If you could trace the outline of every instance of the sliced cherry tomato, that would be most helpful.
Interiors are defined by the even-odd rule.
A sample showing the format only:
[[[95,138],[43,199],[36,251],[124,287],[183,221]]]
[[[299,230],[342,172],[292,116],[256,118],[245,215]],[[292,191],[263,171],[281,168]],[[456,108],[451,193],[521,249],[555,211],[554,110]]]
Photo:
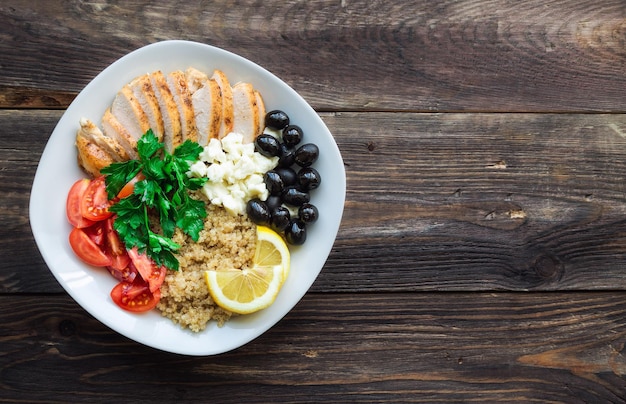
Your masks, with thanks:
[[[143,174],[139,173],[124,186],[120,191],[117,196],[118,199],[121,199],[131,195],[134,191],[134,187],[135,183],[144,179],[145,178]]]
[[[94,222],[88,219],[84,218],[81,212],[81,202],[90,183],[90,179],[81,179],[74,183],[69,192],[66,203],[66,212],[68,220],[72,226],[79,228],[85,228],[91,226]]]
[[[89,237],[93,242],[102,248],[105,244],[105,233],[103,223],[105,222],[94,222],[91,226],[83,228],[82,229]]]
[[[112,266],[107,267],[112,276],[116,278],[118,281],[132,283],[136,279],[137,275],[137,271],[132,264],[131,264],[126,267],[122,269],[117,269]]]
[[[109,254],[109,255],[111,259],[111,264],[110,266],[111,268],[123,271],[128,267],[130,263],[130,259],[129,255],[125,252],[124,254],[120,255],[115,255]]]
[[[85,231],[79,228],[75,228],[70,232],[69,239],[70,245],[75,253],[80,259],[89,264],[94,266],[105,267],[111,265],[111,260],[93,240],[89,237]]]
[[[139,253],[136,247],[128,251],[128,253],[132,262],[136,268],[142,279],[148,283],[150,291],[154,292],[160,288],[164,280],[167,270],[164,266],[159,266],[151,259],[147,255]]]
[[[122,309],[133,312],[145,312],[154,308],[160,300],[161,294],[160,290],[158,290],[151,292],[148,285],[142,281],[138,282],[136,281],[131,283],[127,282],[120,282],[113,288],[110,294],[113,301]]]
[[[98,221],[106,219],[112,215],[108,208],[110,207],[111,203],[108,199],[104,177],[103,175],[92,180],[86,190],[81,201],[80,210],[83,217],[93,221]]]
[[[112,260],[111,267],[118,270],[123,270],[130,264],[130,257],[121,241],[117,232],[113,227],[114,217],[112,216],[100,223],[103,223],[104,231],[106,238],[106,246],[105,253],[110,256],[111,260]]]

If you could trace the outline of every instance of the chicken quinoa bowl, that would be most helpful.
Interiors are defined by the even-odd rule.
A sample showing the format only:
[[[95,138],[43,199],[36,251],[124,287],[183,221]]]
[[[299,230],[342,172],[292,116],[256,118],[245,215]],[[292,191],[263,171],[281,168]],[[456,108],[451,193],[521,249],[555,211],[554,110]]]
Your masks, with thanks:
[[[337,163],[338,147],[319,118],[296,93],[268,72],[238,56],[205,45],[181,41],[166,41],[137,50],[110,66],[85,88],[62,117],[43,153],[31,195],[31,222],[40,251],[57,279],[79,303],[106,324],[140,342],[173,352],[196,354],[223,352],[228,347],[218,346],[198,347],[197,338],[220,333],[237,334],[242,344],[250,340],[284,316],[304,294],[321,269],[337,232],[345,191],[345,176],[326,176],[329,162]],[[66,242],[64,250],[91,289],[88,299],[69,273],[57,269],[41,222],[37,200],[44,197],[45,166],[52,164],[48,154],[74,155],[72,168],[62,177],[68,188],[62,200],[64,210],[54,212],[65,221]],[[174,347],[159,340],[176,331],[194,341],[194,347]],[[165,47],[180,53],[180,61],[159,65],[157,49]],[[110,98],[97,107],[87,108],[87,103],[106,88]],[[130,319],[151,335],[137,335],[122,324]],[[200,49],[222,63],[209,64],[196,58]],[[142,60],[154,68],[138,74],[132,59]],[[107,307],[105,316],[92,303],[96,298]],[[131,70],[120,78],[115,74],[126,65]],[[325,249],[322,261],[315,256],[321,246]],[[253,331],[241,330],[242,324],[254,324]],[[330,226],[333,241],[323,240]],[[340,199],[338,210],[330,196]],[[155,314],[170,323],[155,321]],[[149,324],[159,328],[148,332]]]

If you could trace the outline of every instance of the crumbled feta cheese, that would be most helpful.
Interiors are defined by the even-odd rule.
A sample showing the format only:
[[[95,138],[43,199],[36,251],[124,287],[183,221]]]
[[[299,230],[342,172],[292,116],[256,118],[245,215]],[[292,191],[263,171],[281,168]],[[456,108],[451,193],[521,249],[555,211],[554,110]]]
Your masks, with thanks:
[[[277,157],[268,158],[255,151],[253,143],[243,143],[243,136],[238,133],[232,132],[220,140],[212,138],[199,155],[199,160],[191,165],[189,175],[196,177],[209,177],[203,188],[203,192],[212,203],[223,207],[232,214],[244,214],[247,201],[255,197],[265,201],[269,195],[263,179],[264,173],[276,167],[278,161]]]

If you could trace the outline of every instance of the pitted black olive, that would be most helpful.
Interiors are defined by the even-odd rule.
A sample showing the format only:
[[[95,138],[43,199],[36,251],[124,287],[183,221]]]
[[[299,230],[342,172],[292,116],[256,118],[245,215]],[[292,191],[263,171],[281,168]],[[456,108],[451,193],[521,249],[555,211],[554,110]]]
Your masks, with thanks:
[[[302,129],[296,125],[289,125],[283,129],[282,134],[282,138],[284,143],[291,146],[294,146],[301,142],[303,135]]]
[[[280,195],[285,187],[284,181],[280,175],[275,170],[270,170],[264,174],[264,182],[268,191],[272,195]]]
[[[294,155],[294,159],[295,163],[302,167],[307,167],[311,165],[318,159],[319,153],[319,149],[315,144],[311,143],[307,143],[299,147],[296,151]]]
[[[271,215],[270,224],[271,228],[278,232],[284,232],[289,225],[291,221],[291,217],[290,212],[285,206],[280,206],[271,211]]]
[[[288,115],[284,112],[280,110],[274,110],[267,113],[265,117],[265,125],[271,129],[280,130],[286,127],[289,123],[289,119]]]
[[[294,164],[295,158],[295,149],[292,147],[284,143],[280,143],[280,149],[278,167],[289,167]]]
[[[282,205],[282,199],[280,195],[269,195],[265,202],[270,212]]]
[[[298,213],[299,217],[303,222],[308,223],[312,223],[317,221],[319,214],[318,209],[313,205],[309,203],[305,203],[299,208]]]
[[[246,208],[246,213],[255,224],[267,226],[270,224],[270,211],[268,208],[266,203],[257,198],[255,198],[248,201]]]
[[[289,205],[294,206],[299,206],[310,201],[310,197],[309,193],[301,191],[295,187],[288,187],[283,190],[282,194],[282,198],[283,202]]]
[[[318,171],[311,167],[304,167],[297,173],[298,179],[299,188],[304,191],[309,191],[318,188],[321,182],[321,177]]]
[[[261,154],[267,157],[275,157],[280,156],[281,150],[280,146],[281,144],[274,136],[267,134],[260,134],[255,140],[255,150]]]
[[[298,180],[296,172],[292,169],[288,167],[278,167],[273,170],[278,173],[282,179],[285,185],[285,186],[289,186],[294,185],[296,184]]]
[[[305,223],[298,219],[294,219],[296,220],[291,221],[285,231],[285,236],[286,240],[289,244],[296,245],[302,245],[306,240],[306,227]]]

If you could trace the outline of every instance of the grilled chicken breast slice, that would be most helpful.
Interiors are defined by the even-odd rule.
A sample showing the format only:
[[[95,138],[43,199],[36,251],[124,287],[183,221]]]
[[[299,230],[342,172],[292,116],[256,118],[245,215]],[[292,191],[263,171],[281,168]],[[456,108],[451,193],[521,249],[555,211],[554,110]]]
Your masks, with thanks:
[[[163,140],[166,150],[171,151],[176,147],[182,143],[182,132],[180,115],[174,97],[169,88],[165,75],[160,71],[156,71],[150,74],[151,83],[157,99],[164,125],[164,133]]]
[[[95,143],[91,142],[86,138],[78,135],[75,143],[78,150],[78,164],[86,173],[95,178],[100,175],[100,170],[109,165],[115,161],[111,155],[105,150]]]
[[[214,138],[218,138],[222,115],[222,96],[219,86],[215,80],[207,78],[204,84],[192,94],[192,102],[197,130],[197,142],[203,146],[207,145],[210,139]]]
[[[233,131],[242,134],[244,142],[249,143],[253,142],[256,137],[259,124],[259,112],[253,87],[250,83],[240,82],[235,85],[232,89],[233,97],[233,108],[234,120]]]
[[[136,139],[139,139],[150,127],[150,123],[147,116],[138,100],[129,86],[127,84],[118,92],[111,106],[111,111],[120,124],[125,128],[128,133]]]
[[[185,72],[185,75],[189,91],[192,95],[199,89],[204,85],[209,78],[205,73],[193,67],[189,67]]]
[[[222,97],[222,110],[220,128],[218,135],[219,140],[233,131],[234,118],[233,105],[233,95],[229,80],[222,70],[215,70],[212,75],[211,78],[215,80],[220,88],[220,90]]]
[[[126,152],[129,158],[133,159],[137,159],[137,139],[131,135],[112,113],[110,108],[106,110],[102,120],[102,128],[104,135],[117,141]]]
[[[191,94],[187,86],[187,81],[183,72],[179,70],[169,73],[166,77],[168,86],[176,102],[180,118],[183,141],[186,140],[197,141],[197,132],[194,115],[194,111],[192,103]]]
[[[81,118],[79,122],[80,126],[79,130],[77,132],[77,137],[85,138],[88,142],[96,144],[110,154],[115,161],[125,161],[129,159],[128,153],[116,139],[106,136],[96,124],[87,118]]]
[[[264,132],[265,126],[265,120],[266,110],[264,102],[261,93],[255,89],[253,94],[255,95],[258,112],[259,117],[259,121],[255,137]]]
[[[137,77],[129,85],[138,101],[148,120],[149,126],[160,141],[163,139],[164,125],[158,101],[151,83],[150,76],[148,74]]]
[[[117,141],[104,135],[100,129],[90,120],[86,118],[81,118],[80,123],[80,127],[77,132],[75,144],[77,148],[77,154],[78,164],[82,167],[84,171],[94,177],[99,176],[101,169],[114,162],[127,160],[129,156]]]

